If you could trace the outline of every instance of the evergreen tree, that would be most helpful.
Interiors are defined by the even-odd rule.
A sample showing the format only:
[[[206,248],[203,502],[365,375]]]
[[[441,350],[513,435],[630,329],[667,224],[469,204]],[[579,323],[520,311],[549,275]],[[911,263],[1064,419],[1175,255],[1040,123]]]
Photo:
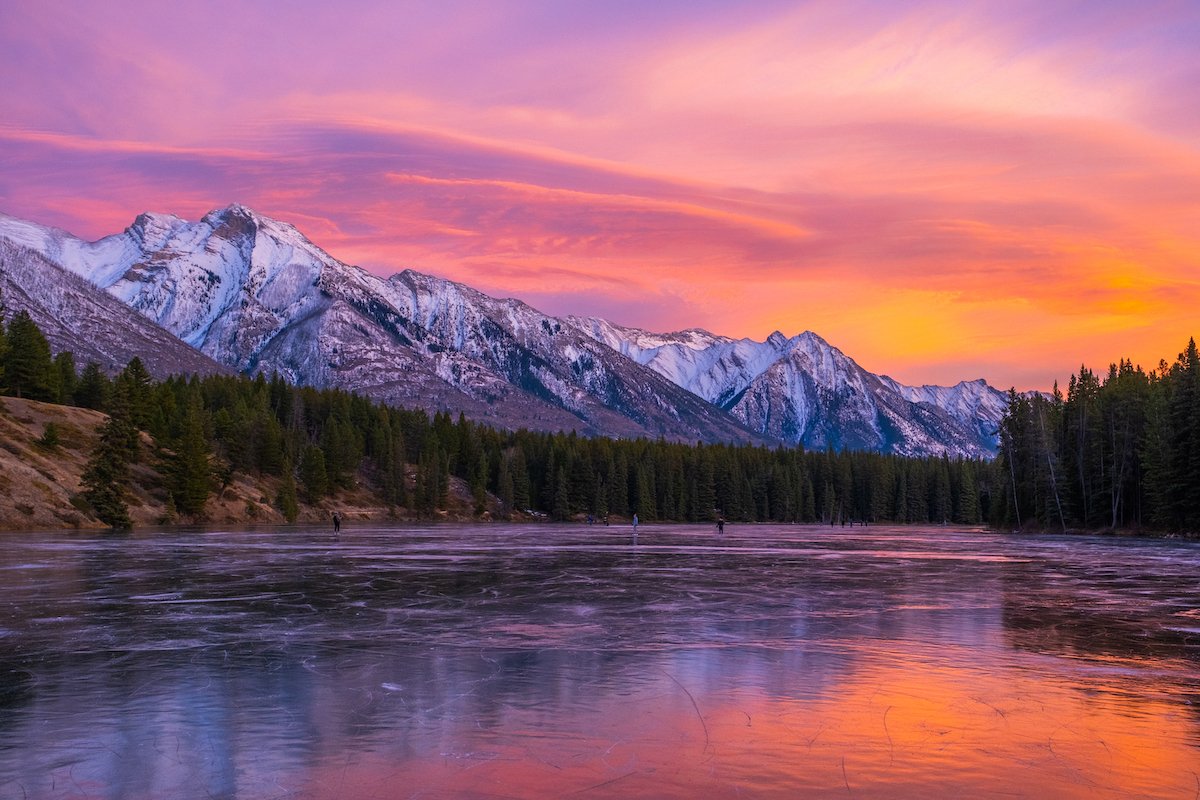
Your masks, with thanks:
[[[41,447],[48,450],[55,450],[60,444],[60,434],[58,425],[51,421],[45,424],[42,435],[36,440],[36,444]]]
[[[318,504],[329,491],[329,485],[325,462],[325,455],[321,448],[310,444],[304,450],[300,468],[300,481],[305,502],[312,504]]]
[[[474,502],[474,514],[481,514],[486,510],[487,502],[488,460],[486,454],[480,451],[476,459],[477,465],[471,477],[470,486]]]
[[[559,467],[556,472],[554,496],[552,507],[553,518],[560,521],[568,519],[571,515],[569,486],[566,471],[563,467]]]
[[[513,449],[510,469],[512,476],[513,493],[512,498],[512,507],[521,511],[531,508],[531,497],[529,473],[524,452],[518,447]]]
[[[80,407],[100,410],[106,408],[111,387],[110,383],[96,363],[90,361],[84,368],[75,386],[73,398],[74,404]]]
[[[1172,437],[1169,466],[1165,476],[1164,494],[1172,527],[1183,530],[1200,530],[1200,465],[1200,358],[1195,341],[1191,339],[1170,373],[1171,388],[1168,397],[1167,411]]]
[[[198,515],[202,512],[212,489],[213,473],[210,445],[204,431],[202,407],[198,395],[189,404],[184,419],[182,435],[177,443],[175,454],[170,458],[168,470],[171,495],[179,512],[189,515]]]
[[[118,375],[115,382],[126,394],[131,422],[137,430],[149,430],[152,416],[153,395],[151,387],[153,380],[140,358],[135,356]]]
[[[68,351],[64,351],[55,356],[53,362],[54,370],[57,376],[56,383],[57,393],[56,402],[63,404],[69,404],[73,402],[78,380],[74,355]]]
[[[276,500],[276,505],[289,523],[295,522],[299,513],[297,491],[293,467],[290,459],[285,459],[283,463],[283,476]]]
[[[513,477],[511,463],[512,457],[503,457],[500,462],[497,494],[502,506],[505,511],[512,511],[515,507],[515,484]]]
[[[129,529],[132,525],[125,499],[127,490],[130,458],[128,443],[132,435],[136,435],[136,430],[130,421],[124,395],[120,393],[115,398],[109,419],[99,428],[99,440],[88,461],[81,479],[84,488],[83,496],[92,507],[101,522],[118,529]]]
[[[40,329],[24,309],[14,315],[7,328],[3,367],[6,390],[15,397],[52,402],[58,399],[56,390],[57,374],[54,369],[49,343]]]

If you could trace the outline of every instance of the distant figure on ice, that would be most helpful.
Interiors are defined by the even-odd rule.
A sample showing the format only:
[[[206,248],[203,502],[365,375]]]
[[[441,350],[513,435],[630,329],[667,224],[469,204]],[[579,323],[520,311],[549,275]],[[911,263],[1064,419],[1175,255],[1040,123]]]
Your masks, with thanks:
[[[335,534],[340,533],[341,521],[342,519],[339,511],[334,511],[332,515],[333,529]]]
[[[725,525],[725,521],[723,517],[719,517],[717,523],[718,534],[723,534],[724,529]]]
[[[605,513],[603,518],[603,522],[605,526],[609,526],[609,514]]]
[[[635,533],[636,533],[639,523],[639,519],[637,514],[635,513],[632,518],[632,526]]]

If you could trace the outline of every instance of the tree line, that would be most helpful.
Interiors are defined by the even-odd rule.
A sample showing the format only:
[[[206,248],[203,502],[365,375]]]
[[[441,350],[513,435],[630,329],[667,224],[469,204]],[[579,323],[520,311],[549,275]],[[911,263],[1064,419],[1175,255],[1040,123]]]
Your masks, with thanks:
[[[1000,524],[1048,529],[1138,529],[1195,533],[1200,531],[1200,358],[1193,338],[1172,365],[1163,361],[1149,373],[1125,360],[1112,364],[1102,378],[1085,366],[1070,378],[1065,396],[1056,384],[1050,396],[1023,396],[1010,392],[1008,410],[1001,424],[999,465],[1004,487]]]
[[[416,516],[429,516],[446,507],[451,476],[464,481],[478,514],[498,506],[501,514],[533,514],[563,520],[585,515],[697,522],[710,520],[839,523],[862,521],[981,523],[996,515],[1000,488],[994,463],[945,457],[911,458],[864,452],[806,452],[801,448],[588,438],[569,433],[499,430],[447,414],[394,408],[345,391],[292,386],[277,376],[172,377],[155,382],[137,357],[111,379],[92,363],[77,372],[71,353],[54,354],[29,315],[21,311],[0,329],[0,385],[7,394],[101,410],[109,415],[83,477],[84,496],[102,521],[118,527],[130,524],[124,500],[132,464],[143,461],[156,467],[164,479],[170,509],[185,515],[200,515],[209,496],[240,473],[278,478],[277,506],[288,519],[296,519],[300,502],[316,505],[358,484],[370,490],[381,503]]]

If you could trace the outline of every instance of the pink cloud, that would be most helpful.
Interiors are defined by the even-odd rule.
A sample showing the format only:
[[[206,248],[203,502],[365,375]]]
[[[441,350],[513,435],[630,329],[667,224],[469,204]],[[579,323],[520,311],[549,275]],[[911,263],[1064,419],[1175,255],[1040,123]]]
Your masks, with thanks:
[[[872,368],[919,382],[985,374],[999,383],[1044,386],[1066,365],[1129,345],[1099,358],[1175,352],[1191,332],[1200,249],[1198,117],[1200,11],[1187,4],[964,4],[621,2],[599,6],[530,2],[490,6],[453,1],[429,7],[363,1],[347,11],[308,1],[281,8],[225,2],[185,6],[118,3],[95,5],[9,2],[0,34],[0,80],[6,88],[0,136],[2,210],[96,237],[118,230],[144,209],[193,217],[236,200],[295,224],[337,257],[381,273],[412,266],[546,306],[553,313],[601,314],[647,328],[702,326],[736,336],[813,328]]]

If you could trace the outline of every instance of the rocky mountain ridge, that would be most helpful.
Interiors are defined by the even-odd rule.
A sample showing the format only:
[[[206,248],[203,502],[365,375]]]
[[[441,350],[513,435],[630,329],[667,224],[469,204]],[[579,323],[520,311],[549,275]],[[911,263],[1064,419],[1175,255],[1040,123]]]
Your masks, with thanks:
[[[459,283],[408,270],[385,279],[336,260],[288,225],[233,204],[192,223],[172,215],[143,213],[123,232],[89,243],[61,231],[0,214],[0,245],[19,256],[24,269],[3,268],[15,294],[31,304],[72,280],[52,277],[56,269],[85,280],[139,315],[142,323],[127,323],[114,305],[110,314],[119,330],[150,322],[179,341],[137,343],[162,354],[162,367],[178,364],[176,371],[278,372],[294,383],[349,389],[398,405],[459,412],[497,426],[579,431],[589,435],[665,437],[669,439],[800,444],[810,448],[865,449],[909,455],[989,456],[1005,395],[978,380],[949,387],[909,387],[869,372],[811,331],[790,338],[776,332],[764,342],[718,336],[697,329],[661,335],[595,319],[550,317],[517,300],[493,298]],[[57,319],[72,320],[72,303],[100,308],[101,299],[84,300],[86,293],[57,303]],[[69,330],[58,337],[68,346]]]
[[[982,379],[944,387],[934,386],[908,387],[887,376],[873,375],[811,330],[790,338],[776,331],[763,342],[717,336],[697,328],[665,335],[615,325],[600,318],[570,318],[570,322],[584,332],[730,413],[752,430],[791,444],[800,443],[810,448],[862,449],[910,455],[991,455],[997,446],[996,432],[1007,403],[1005,394],[987,385]]]

